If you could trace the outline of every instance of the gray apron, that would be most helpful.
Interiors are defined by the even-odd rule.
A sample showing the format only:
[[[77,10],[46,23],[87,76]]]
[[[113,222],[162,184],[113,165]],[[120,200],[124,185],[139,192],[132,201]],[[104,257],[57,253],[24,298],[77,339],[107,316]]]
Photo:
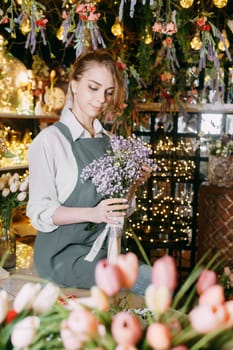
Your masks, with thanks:
[[[98,254],[92,262],[84,260],[85,257],[89,252],[94,242],[105,227],[106,223],[95,224],[84,222],[59,226],[58,228],[51,232],[38,232],[36,237],[34,249],[34,257],[35,265],[40,276],[49,280],[53,281],[62,286],[67,287],[89,288],[95,284],[94,275],[96,262],[107,257],[107,238],[105,241]],[[78,178],[77,183],[73,191],[67,199],[62,205],[69,207],[94,207],[103,199],[102,195],[97,193],[94,185],[89,181],[81,182],[80,175],[84,167],[95,159],[99,158],[105,154],[107,150],[111,148],[108,136],[103,134],[103,137],[97,138],[83,138],[73,141],[72,136],[68,128],[61,121],[54,124],[58,128],[71,144],[72,150],[78,165]],[[125,252],[123,245],[121,253]]]

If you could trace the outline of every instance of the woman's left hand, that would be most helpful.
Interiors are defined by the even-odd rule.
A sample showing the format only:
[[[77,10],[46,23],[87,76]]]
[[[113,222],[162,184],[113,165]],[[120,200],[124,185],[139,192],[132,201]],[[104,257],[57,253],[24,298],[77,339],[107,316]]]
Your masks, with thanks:
[[[152,171],[152,168],[147,165],[143,164],[142,163],[142,168],[140,176],[137,180],[133,185],[130,190],[128,196],[128,200],[130,201],[132,199],[137,188],[143,184],[148,180],[151,175]]]

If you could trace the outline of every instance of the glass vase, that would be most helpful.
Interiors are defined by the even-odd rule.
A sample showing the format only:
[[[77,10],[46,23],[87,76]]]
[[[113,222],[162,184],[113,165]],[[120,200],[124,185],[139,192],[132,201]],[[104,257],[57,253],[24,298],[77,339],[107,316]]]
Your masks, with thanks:
[[[16,240],[15,233],[14,229],[12,225],[12,219],[7,227],[3,225],[4,220],[0,215],[0,264],[3,268],[7,269],[14,268],[16,265]]]

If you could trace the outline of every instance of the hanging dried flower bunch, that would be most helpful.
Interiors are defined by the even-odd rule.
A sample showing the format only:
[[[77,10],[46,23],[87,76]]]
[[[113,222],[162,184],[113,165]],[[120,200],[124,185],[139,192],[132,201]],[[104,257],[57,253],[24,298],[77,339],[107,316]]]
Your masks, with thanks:
[[[201,43],[200,52],[199,69],[200,71],[206,67],[206,61],[208,60],[212,62],[217,71],[219,71],[220,65],[218,55],[215,38],[222,42],[229,61],[232,61],[232,59],[228,49],[226,45],[225,39],[218,28],[207,18],[208,14],[204,13],[203,15],[198,17],[193,21],[196,23],[197,29],[200,33]]]
[[[30,49],[31,53],[35,53],[38,35],[39,33],[41,37],[43,44],[46,45],[47,43],[45,33],[46,25],[48,21],[45,16],[46,8],[40,2],[35,0],[18,2],[16,0],[6,0],[7,3],[9,1],[9,6],[5,12],[0,13],[0,22],[4,24],[10,23],[8,29],[12,37],[16,37],[15,29],[16,25],[18,25],[22,34],[27,36],[25,44],[25,48]]]
[[[63,7],[64,9],[62,15],[63,20],[62,27],[63,38],[62,39],[67,48],[73,40],[75,44],[74,48],[76,51],[76,57],[86,48],[91,46],[96,49],[100,46],[106,48],[105,44],[99,29],[97,22],[101,14],[96,12],[96,7],[95,3],[87,1],[88,2],[79,2],[68,6],[67,1],[65,0],[63,3]]]

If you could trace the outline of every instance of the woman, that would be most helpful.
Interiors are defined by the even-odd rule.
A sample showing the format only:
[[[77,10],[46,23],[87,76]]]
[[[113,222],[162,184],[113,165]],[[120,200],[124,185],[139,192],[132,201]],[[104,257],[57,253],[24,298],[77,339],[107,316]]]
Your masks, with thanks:
[[[109,136],[97,118],[108,110],[116,111],[123,102],[124,96],[123,81],[112,57],[105,51],[94,50],[83,54],[79,56],[73,66],[66,106],[61,114],[60,121],[42,130],[34,139],[29,148],[28,156],[29,162],[30,186],[27,213],[38,233],[35,241],[34,254],[35,264],[40,276],[53,281],[62,286],[68,287],[89,288],[95,284],[94,275],[96,262],[107,257],[107,242],[104,243],[94,260],[90,262],[85,259],[95,241],[106,225],[116,223],[117,218],[125,216],[129,208],[128,199],[116,198],[104,199],[90,182],[86,183],[80,180],[80,175],[84,167],[94,159],[104,155],[109,146]],[[140,268],[139,280],[134,289],[135,293],[143,294],[150,281],[150,268],[146,265],[142,264]],[[144,181],[148,173],[144,173],[141,180]]]

